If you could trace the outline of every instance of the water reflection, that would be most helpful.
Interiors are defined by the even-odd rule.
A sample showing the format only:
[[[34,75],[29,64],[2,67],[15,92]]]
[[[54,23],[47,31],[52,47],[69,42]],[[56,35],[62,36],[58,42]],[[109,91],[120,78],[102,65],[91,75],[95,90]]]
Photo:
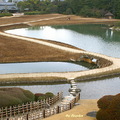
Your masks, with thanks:
[[[109,37],[107,38],[112,39],[113,35],[113,30],[106,30],[106,38]]]
[[[34,26],[34,27],[18,29],[6,31],[9,33],[11,33],[26,36],[51,40],[57,41],[69,44],[86,50],[99,53],[105,54],[109,56],[118,57],[120,57],[120,55],[118,51],[120,51],[120,39],[119,41],[120,35],[120,31],[115,31],[108,29],[108,25],[98,24],[83,24],[79,25],[73,25],[49,26]]]

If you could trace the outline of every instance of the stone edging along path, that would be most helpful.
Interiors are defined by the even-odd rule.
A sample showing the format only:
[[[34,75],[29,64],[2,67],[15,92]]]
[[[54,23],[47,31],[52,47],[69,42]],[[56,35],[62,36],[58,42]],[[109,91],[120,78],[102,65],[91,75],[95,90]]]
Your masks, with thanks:
[[[77,78],[81,79],[81,80],[85,78],[85,79],[98,77],[101,76],[105,76],[113,74],[116,74],[120,72],[120,59],[111,57],[104,55],[96,53],[85,51],[79,50],[74,48],[70,48],[59,45],[53,43],[49,43],[45,41],[35,40],[37,39],[32,38],[24,37],[16,35],[10,34],[4,32],[0,32],[0,36],[1,35],[13,38],[17,38],[25,41],[32,42],[39,44],[45,45],[48,46],[65,51],[66,51],[74,53],[81,53],[86,55],[90,55],[91,57],[91,55],[99,58],[103,58],[113,63],[109,66],[103,68],[99,68],[90,70],[74,72],[70,72],[54,73],[25,73],[21,74],[23,73],[17,74],[4,74],[0,75],[0,79],[2,80],[3,79],[8,79],[25,78],[33,78],[50,77],[59,77],[68,79],[75,78],[73,79]],[[55,17],[53,18],[52,18],[40,20],[39,21],[55,19],[59,17]],[[25,24],[25,23],[29,25],[30,22],[28,22],[23,23]],[[0,27],[4,26],[8,26],[6,25],[3,25]],[[35,22],[36,21],[31,21],[31,22]],[[63,16],[61,17],[65,17],[67,16]],[[13,24],[12,24],[10,25],[15,25]]]

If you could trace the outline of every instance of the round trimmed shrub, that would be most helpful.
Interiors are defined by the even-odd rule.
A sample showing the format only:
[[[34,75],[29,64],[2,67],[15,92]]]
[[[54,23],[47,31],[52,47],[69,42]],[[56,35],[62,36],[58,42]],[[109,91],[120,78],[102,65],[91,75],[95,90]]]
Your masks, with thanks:
[[[35,101],[41,100],[42,99],[38,98],[46,95],[42,93],[36,93],[35,96]]]
[[[50,98],[54,97],[54,94],[50,92],[48,92],[45,94],[46,98]]]
[[[44,96],[40,96],[39,95],[38,100],[42,100],[46,99],[46,98],[45,94]]]
[[[102,98],[97,101],[98,107],[98,108],[103,109],[105,109],[109,106],[111,101],[112,101],[114,96],[112,95],[106,95],[108,96],[103,96]]]
[[[99,110],[96,115],[97,120],[111,120],[110,117],[109,113],[105,110]]]
[[[97,119],[98,120],[120,120],[120,94],[118,94],[114,96],[106,96],[102,97],[99,101],[98,99],[98,106],[100,109],[97,113],[96,117]]]

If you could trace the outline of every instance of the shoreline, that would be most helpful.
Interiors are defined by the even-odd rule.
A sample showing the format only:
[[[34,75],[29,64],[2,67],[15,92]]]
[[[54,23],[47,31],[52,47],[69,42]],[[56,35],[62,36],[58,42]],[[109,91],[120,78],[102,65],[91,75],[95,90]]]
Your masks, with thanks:
[[[2,80],[4,81],[8,79],[19,79],[38,78],[42,78],[57,77],[69,79],[72,78],[76,79],[77,78],[85,80],[85,78],[96,77],[96,79],[99,75],[100,77],[106,75],[106,73],[109,77],[109,74],[114,73],[118,73],[120,69],[120,65],[119,63],[120,59],[114,58],[100,54],[90,52],[83,50],[82,50],[78,48],[63,44],[64,43],[60,43],[49,41],[51,42],[38,39],[31,38],[25,37],[9,34],[3,32],[7,26],[2,28],[1,29],[0,35],[7,37],[11,39],[18,39],[24,42],[25,41],[28,45],[28,41],[33,44],[34,43],[38,43],[36,44],[38,47],[39,43],[41,45],[39,46],[44,45],[43,49],[43,51],[45,46],[50,47],[50,49],[53,48],[56,50],[57,50],[61,51],[61,55],[62,55],[64,52],[67,56],[69,52],[70,55],[66,60],[70,60],[70,56],[73,55],[73,57],[77,58],[79,56],[83,54],[85,54],[91,56],[95,56],[93,57],[104,59],[112,62],[112,65],[109,65],[102,68],[86,71],[61,73],[39,73],[21,74],[10,74],[0,75],[0,81]],[[44,20],[31,21],[20,23],[21,24],[16,23],[15,22],[15,27],[16,25],[17,24],[19,25],[25,23],[23,24],[34,25],[51,25],[52,23],[57,24],[62,24],[60,23],[69,24],[79,24],[80,22],[81,21],[78,21],[78,16],[70,16],[73,17],[70,21],[67,21],[66,18],[67,16],[62,15],[62,17],[60,16],[55,17],[51,18],[43,19]],[[84,24],[86,19],[90,20],[85,23],[91,22],[94,23],[96,22],[94,21],[99,22],[114,22],[119,20],[115,20],[97,19],[95,18],[93,22],[93,18],[83,18],[79,17],[79,19],[84,20]],[[59,58],[58,56],[57,60],[60,61],[60,56]],[[53,62],[54,60],[54,54],[52,60]],[[14,24],[10,25],[13,27],[14,27]],[[77,22],[75,22],[75,17],[76,19]],[[75,57],[75,54],[76,54],[77,57]],[[66,23],[64,22],[62,21],[66,21]],[[63,61],[62,59],[64,58],[62,58],[61,61]],[[2,26],[4,26],[3,24]],[[82,20],[81,22],[82,23]]]

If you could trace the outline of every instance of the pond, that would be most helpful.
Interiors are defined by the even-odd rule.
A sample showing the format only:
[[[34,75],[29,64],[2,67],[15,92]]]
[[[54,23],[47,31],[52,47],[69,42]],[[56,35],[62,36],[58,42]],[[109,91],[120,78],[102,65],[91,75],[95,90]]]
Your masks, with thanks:
[[[81,82],[77,83],[78,88],[82,89],[81,90],[81,99],[98,99],[103,96],[106,95],[114,95],[119,93],[120,91],[120,78],[118,77],[114,77],[116,78],[107,78],[103,80],[94,81],[86,82]],[[33,85],[17,86],[5,86],[8,87],[18,87],[28,90],[32,91],[34,93],[45,93],[49,91],[50,92],[54,92],[52,93],[57,94],[57,92],[63,91],[64,93],[64,95],[69,95],[68,91],[70,87],[70,84],[58,84],[56,85]],[[2,85],[1,87],[3,87]]]
[[[40,73],[45,72],[63,72],[78,71],[86,70],[89,68],[84,67],[84,66],[71,63],[63,62],[32,62],[28,63],[14,63],[0,64],[0,74],[4,74],[15,73],[35,73],[42,72]]]
[[[120,47],[120,31],[115,31],[108,29],[108,25],[98,24],[83,24],[79,25],[73,25],[55,26],[37,26],[26,28],[8,30],[5,32],[10,33],[24,36],[38,38],[44,39],[57,41],[69,44],[86,50],[93,52],[101,53],[106,55],[120,58],[120,53],[119,55]]]
[[[27,28],[26,28],[11,30],[5,31],[8,33],[10,33],[24,36],[38,38],[52,40],[61,42],[65,43],[81,48],[85,50],[103,54],[110,56],[116,57],[120,58],[120,52],[119,54],[120,48],[120,31],[115,31],[108,29],[108,25],[98,24],[83,24],[81,25],[74,25],[54,26],[38,26]],[[120,82],[120,77],[116,77],[112,78],[107,78],[102,80],[87,82],[81,82],[77,84],[80,89],[82,90],[81,94],[81,98],[84,99],[97,99],[103,96],[103,95],[114,94],[112,95],[119,93],[120,91],[120,86],[119,88]],[[62,91],[63,91],[65,96],[66,95],[68,94],[68,90],[70,87],[70,85],[68,84],[60,84],[58,85],[33,85],[27,86],[29,85],[23,86],[18,86],[16,87],[21,87],[25,89],[27,89],[35,93],[38,92],[42,92],[44,93],[49,91],[55,93]]]

